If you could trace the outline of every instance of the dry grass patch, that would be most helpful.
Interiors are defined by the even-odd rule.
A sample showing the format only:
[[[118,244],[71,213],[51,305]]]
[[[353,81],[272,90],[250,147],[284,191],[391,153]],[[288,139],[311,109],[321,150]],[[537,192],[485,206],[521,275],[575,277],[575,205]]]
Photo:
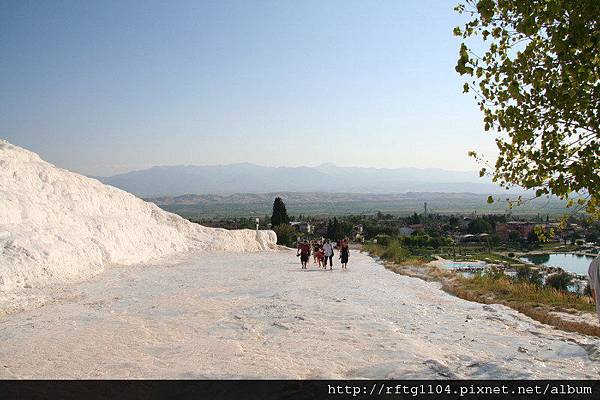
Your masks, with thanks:
[[[588,335],[600,337],[600,326],[561,317],[559,313],[568,313],[572,314],[594,312],[595,307],[589,296],[583,296],[546,287],[541,287],[525,282],[515,282],[509,278],[494,279],[484,275],[479,275],[472,278],[457,277],[456,279],[444,281],[442,288],[449,293],[466,300],[489,304],[501,304],[512,308],[538,321],[566,331],[582,333]]]

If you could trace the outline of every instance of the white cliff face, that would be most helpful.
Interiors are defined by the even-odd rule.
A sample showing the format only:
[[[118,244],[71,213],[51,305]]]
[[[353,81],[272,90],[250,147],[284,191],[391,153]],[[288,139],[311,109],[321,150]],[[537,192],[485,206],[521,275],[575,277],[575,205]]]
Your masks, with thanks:
[[[85,280],[103,271],[108,265],[119,264],[127,265],[148,261],[186,250],[221,251],[259,251],[275,247],[276,237],[274,232],[245,230],[233,231],[203,227],[163,210],[128,193],[84,176],[58,168],[44,161],[36,154],[0,140],[0,291],[6,292],[25,287],[40,287],[52,283]]]

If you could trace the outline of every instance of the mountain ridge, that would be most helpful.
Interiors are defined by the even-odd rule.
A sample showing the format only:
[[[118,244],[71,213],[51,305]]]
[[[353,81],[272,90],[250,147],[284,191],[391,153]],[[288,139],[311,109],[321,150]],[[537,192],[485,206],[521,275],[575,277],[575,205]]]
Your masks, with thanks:
[[[399,193],[414,192],[435,192],[452,193],[461,192],[493,194],[502,191],[498,186],[491,183],[487,178],[483,179],[474,171],[454,171],[435,168],[385,168],[363,167],[339,167],[328,163],[313,167],[306,166],[292,167],[272,167],[246,163],[203,166],[194,165],[157,166],[146,169],[105,177],[94,177],[102,182],[114,186],[143,197],[175,196],[189,194],[219,194],[287,192]]]

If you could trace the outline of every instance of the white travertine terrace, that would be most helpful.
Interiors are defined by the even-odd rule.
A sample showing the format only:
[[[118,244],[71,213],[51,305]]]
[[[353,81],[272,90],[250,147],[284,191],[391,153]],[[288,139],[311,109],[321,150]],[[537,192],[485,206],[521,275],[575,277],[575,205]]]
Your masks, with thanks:
[[[44,161],[37,154],[0,140],[0,291],[7,292],[25,287],[39,287],[54,283],[85,280],[104,271],[110,264],[130,265],[189,250],[218,251],[257,251],[275,248],[276,236],[274,232],[246,230],[231,231],[200,226],[125,192],[90,178],[58,168]]]

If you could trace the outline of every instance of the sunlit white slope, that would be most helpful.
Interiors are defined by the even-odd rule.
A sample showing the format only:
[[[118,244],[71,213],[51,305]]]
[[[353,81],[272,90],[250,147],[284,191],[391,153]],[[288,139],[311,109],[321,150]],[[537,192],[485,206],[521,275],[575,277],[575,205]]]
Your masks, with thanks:
[[[110,264],[133,264],[192,249],[210,251],[256,251],[274,248],[276,240],[275,232],[244,230],[232,231],[204,227],[167,212],[126,192],[103,184],[96,180],[58,168],[44,161],[34,153],[0,140],[0,290],[7,291],[27,286],[37,287],[52,283],[86,279],[101,272]]]

